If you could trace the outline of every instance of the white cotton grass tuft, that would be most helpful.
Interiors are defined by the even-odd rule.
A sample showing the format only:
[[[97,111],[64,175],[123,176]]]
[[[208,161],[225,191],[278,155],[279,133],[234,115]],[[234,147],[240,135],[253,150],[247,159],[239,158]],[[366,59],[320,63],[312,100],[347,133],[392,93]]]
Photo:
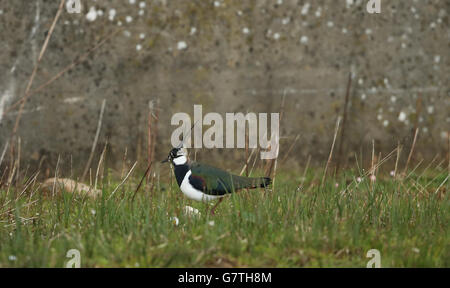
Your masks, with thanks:
[[[300,39],[300,43],[306,45],[308,42],[308,37],[306,36],[302,36]]]
[[[97,17],[97,13],[96,8],[92,6],[93,7],[90,7],[89,11],[86,15],[86,19],[91,22],[95,21]]]
[[[179,50],[183,50],[187,48],[187,43],[184,41],[179,41],[177,44],[177,49]]]
[[[190,206],[185,206],[184,209],[184,213],[188,216],[200,216],[201,214],[199,210]]]
[[[176,226],[180,225],[179,224],[179,219],[176,217],[174,216],[170,218],[170,221]]]
[[[404,122],[407,118],[407,114],[403,111],[401,111],[398,117],[398,120],[402,122]]]
[[[117,13],[115,9],[110,9],[108,13],[108,19],[111,21],[113,21]]]

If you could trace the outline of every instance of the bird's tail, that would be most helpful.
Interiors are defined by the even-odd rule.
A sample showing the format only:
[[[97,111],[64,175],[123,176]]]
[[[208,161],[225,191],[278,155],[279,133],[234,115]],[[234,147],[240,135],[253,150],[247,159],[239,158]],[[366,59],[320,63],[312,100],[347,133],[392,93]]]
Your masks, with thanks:
[[[260,177],[250,178],[246,177],[234,176],[233,178],[234,182],[233,184],[235,189],[239,189],[248,188],[252,189],[255,188],[264,188],[271,184],[271,178],[267,177]]]
[[[267,177],[261,177],[260,180],[261,184],[260,182],[260,187],[263,188],[264,188],[271,184],[272,181],[271,178]]]

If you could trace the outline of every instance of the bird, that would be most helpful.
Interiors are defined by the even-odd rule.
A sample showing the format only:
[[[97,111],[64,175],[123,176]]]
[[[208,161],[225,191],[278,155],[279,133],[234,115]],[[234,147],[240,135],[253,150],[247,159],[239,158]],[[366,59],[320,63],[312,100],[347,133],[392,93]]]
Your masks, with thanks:
[[[179,187],[183,194],[188,198],[192,200],[204,202],[209,202],[214,200],[218,200],[214,207],[209,211],[213,216],[217,207],[226,195],[236,192],[242,189],[265,188],[271,184],[271,178],[267,177],[257,177],[253,178],[234,175],[221,169],[189,160],[186,148],[173,148],[166,159],[160,163],[169,162],[173,164],[175,177]]]

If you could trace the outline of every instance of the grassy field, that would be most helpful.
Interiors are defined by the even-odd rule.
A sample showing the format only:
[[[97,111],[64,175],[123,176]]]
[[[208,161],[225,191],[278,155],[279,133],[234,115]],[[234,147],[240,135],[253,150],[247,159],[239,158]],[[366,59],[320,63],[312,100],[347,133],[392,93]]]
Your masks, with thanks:
[[[0,267],[65,267],[67,250],[76,248],[81,252],[81,267],[365,267],[369,259],[365,256],[368,250],[377,249],[381,252],[381,267],[450,267],[449,232],[450,208],[448,172],[445,168],[411,173],[403,177],[393,177],[387,172],[379,172],[375,182],[358,171],[347,170],[337,178],[328,175],[322,186],[322,170],[304,172],[277,172],[275,191],[243,191],[226,199],[218,208],[215,216],[208,215],[205,204],[192,202],[185,199],[174,181],[157,182],[152,193],[144,187],[132,198],[141,174],[137,173],[112,195],[119,182],[104,175],[102,197],[94,199],[66,193],[54,197],[40,193],[37,183],[16,189],[3,187],[0,193]],[[184,211],[187,205],[197,208],[201,215],[187,215]]]

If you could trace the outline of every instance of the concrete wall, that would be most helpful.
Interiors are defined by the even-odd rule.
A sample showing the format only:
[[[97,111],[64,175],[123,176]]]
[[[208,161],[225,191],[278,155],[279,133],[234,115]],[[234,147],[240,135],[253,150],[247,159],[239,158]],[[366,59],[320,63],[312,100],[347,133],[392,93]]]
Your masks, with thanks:
[[[120,28],[124,29],[89,58],[40,93],[33,95],[26,104],[19,131],[24,157],[38,161],[42,155],[49,155],[54,163],[55,155],[72,156],[74,163],[85,163],[95,134],[101,103],[106,98],[106,107],[99,142],[100,151],[107,138],[110,145],[110,162],[120,162],[126,146],[131,158],[145,154],[148,101],[158,99],[160,108],[158,156],[165,157],[169,149],[171,132],[170,119],[174,112],[193,113],[193,104],[203,104],[203,112],[279,112],[282,95],[286,92],[286,109],[282,121],[282,150],[286,150],[295,136],[300,133],[300,139],[292,154],[302,160],[308,155],[319,161],[327,157],[336,120],[342,113],[348,74],[353,73],[350,108],[346,134],[347,153],[363,150],[369,152],[373,138],[378,151],[388,152],[394,148],[399,140],[409,145],[414,126],[420,127],[418,153],[425,157],[431,157],[446,150],[448,130],[450,126],[449,51],[449,1],[383,1],[381,14],[367,14],[365,0],[272,0],[244,1],[224,0],[210,1],[204,0],[104,1],[81,0],[83,8],[82,14],[71,14],[63,11],[32,87],[38,87],[103,38]],[[18,110],[8,108],[21,97],[57,8],[59,1],[0,1],[0,146],[9,136]],[[221,155],[242,157],[242,151],[219,151]]]

